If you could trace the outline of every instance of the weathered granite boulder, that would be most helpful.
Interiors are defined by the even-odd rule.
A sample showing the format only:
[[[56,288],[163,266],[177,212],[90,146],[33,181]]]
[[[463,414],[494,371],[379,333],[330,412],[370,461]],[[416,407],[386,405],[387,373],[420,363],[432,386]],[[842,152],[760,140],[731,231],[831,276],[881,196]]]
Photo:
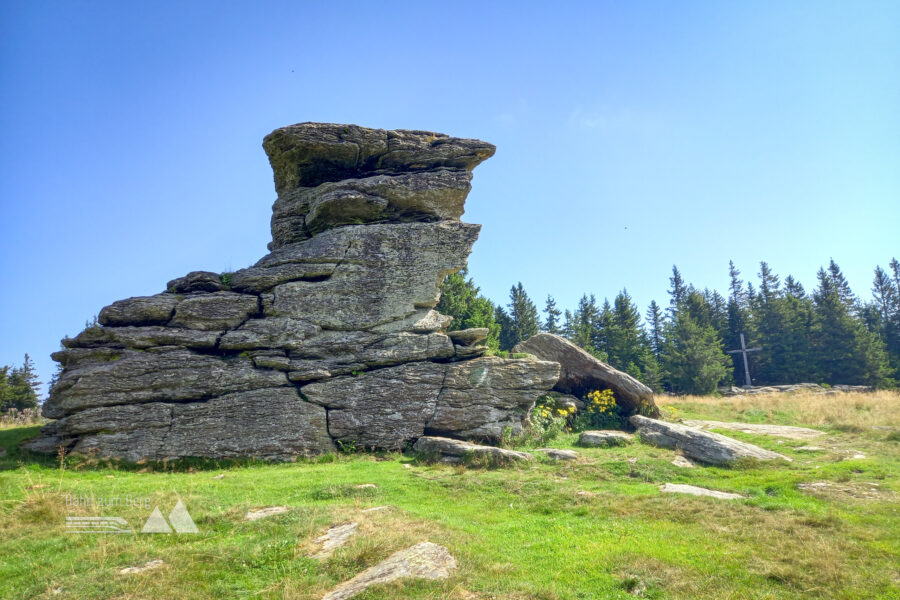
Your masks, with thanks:
[[[54,453],[58,447],[125,460],[249,456],[276,459],[329,451],[337,440],[367,447],[398,449],[428,434],[491,441],[521,428],[534,401],[557,382],[560,367],[555,361],[484,358],[486,329],[446,332],[453,320],[435,310],[442,278],[463,268],[481,227],[460,222],[474,167],[495,152],[490,143],[419,131],[384,131],[349,125],[304,123],[276,130],[263,141],[273,169],[278,197],[273,207],[271,252],[251,267],[224,274],[196,271],[168,282],[164,293],[118,301],[100,311],[98,324],[63,342],[64,348],[52,356],[64,367],[44,407],[44,415],[55,420],[29,448]]]
[[[502,463],[508,463],[533,460],[533,456],[527,453],[490,446],[480,445],[456,439],[433,436],[423,436],[418,439],[412,448],[417,452],[427,455],[452,459],[446,462],[460,462],[465,459],[474,458],[483,459],[489,462]]]
[[[618,405],[626,410],[628,414],[641,414],[649,416],[658,416],[659,412],[654,402],[652,390],[628,374],[617,370],[597,359],[566,339],[550,333],[540,333],[514,346],[514,353],[527,353],[543,360],[558,362],[561,366],[561,374],[554,390],[579,397],[593,390],[609,388],[613,390]]]
[[[635,426],[642,441],[661,447],[681,450],[686,457],[712,465],[726,465],[742,458],[750,458],[759,460],[790,459],[780,454],[718,434],[704,431],[679,424],[670,423],[634,414],[629,421]]]

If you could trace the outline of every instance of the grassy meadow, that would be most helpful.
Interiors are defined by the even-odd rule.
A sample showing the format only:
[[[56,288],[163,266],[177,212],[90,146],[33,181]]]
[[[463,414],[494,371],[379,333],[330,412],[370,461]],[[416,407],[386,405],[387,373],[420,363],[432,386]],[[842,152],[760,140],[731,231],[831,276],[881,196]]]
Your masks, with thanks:
[[[458,568],[449,580],[407,581],[370,589],[358,599],[507,599],[682,598],[687,599],[900,598],[900,394],[893,392],[816,396],[805,394],[734,397],[665,397],[658,400],[666,417],[810,426],[826,434],[806,441],[721,431],[792,457],[793,462],[744,463],[728,468],[674,466],[674,452],[639,444],[610,448],[575,448],[576,434],[563,434],[548,445],[578,450],[579,461],[556,463],[542,457],[526,465],[495,469],[426,464],[403,454],[336,454],[290,463],[180,461],[170,464],[117,466],[89,460],[40,458],[17,451],[17,443],[37,433],[37,426],[0,428],[0,447],[8,449],[0,459],[0,598],[213,598],[318,599],[331,588],[398,550],[427,539],[445,545],[457,559]],[[140,530],[154,505],[166,516],[180,497],[199,528],[199,534],[140,534]],[[309,558],[312,541],[331,525],[358,520],[361,533],[326,561]],[[66,516],[123,516],[132,532],[114,535],[66,533]],[[743,494],[744,500],[726,500],[661,493],[658,488],[669,481]],[[288,512],[253,522],[243,520],[247,510],[276,505],[289,507]],[[165,564],[145,573],[121,574],[121,569],[159,559]],[[121,504],[104,508],[115,497]],[[386,510],[361,512],[379,505]]]

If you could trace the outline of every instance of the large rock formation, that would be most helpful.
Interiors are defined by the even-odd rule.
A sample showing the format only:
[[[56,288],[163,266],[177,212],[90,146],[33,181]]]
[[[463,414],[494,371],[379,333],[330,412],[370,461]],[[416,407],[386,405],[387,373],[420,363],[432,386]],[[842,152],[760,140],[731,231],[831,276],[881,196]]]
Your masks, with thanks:
[[[654,400],[652,390],[629,374],[620,371],[597,359],[565,338],[549,333],[540,333],[515,345],[514,352],[530,354],[542,360],[556,362],[561,365],[561,375],[554,389],[559,392],[580,397],[596,389],[613,389],[617,404],[625,411],[626,415],[637,414],[652,416],[658,416],[659,412]]]
[[[445,333],[452,320],[434,310],[443,277],[464,267],[481,226],[459,222],[474,167],[494,153],[492,144],[419,131],[384,131],[344,125],[306,123],[278,129],[262,143],[275,173],[277,199],[273,207],[271,252],[252,266],[227,275],[196,271],[169,282],[164,293],[114,302],[99,313],[99,324],[63,341],[65,349],[52,355],[64,368],[43,411],[54,420],[29,447],[38,451],[57,451],[58,447],[128,460],[173,458],[187,456],[222,457],[253,456],[280,459],[332,450],[335,440],[370,447],[397,449],[428,433],[495,441],[506,429],[519,430],[533,401],[556,383],[560,366],[554,362],[483,357],[484,330]]]

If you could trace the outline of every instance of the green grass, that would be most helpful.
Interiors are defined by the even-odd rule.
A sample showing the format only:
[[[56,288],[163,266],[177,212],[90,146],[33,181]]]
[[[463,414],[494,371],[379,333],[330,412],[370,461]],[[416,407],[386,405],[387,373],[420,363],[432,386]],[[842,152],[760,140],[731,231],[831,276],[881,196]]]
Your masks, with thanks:
[[[807,442],[723,432],[791,456],[793,462],[743,464],[730,468],[672,466],[673,452],[637,444],[610,448],[575,448],[576,435],[563,435],[548,445],[578,450],[580,461],[558,464],[541,457],[525,466],[485,469],[423,464],[403,454],[339,454],[293,463],[186,461],[170,464],[118,466],[69,458],[64,461],[25,455],[14,446],[37,433],[36,426],[0,430],[0,445],[9,451],[0,460],[0,598],[320,598],[328,589],[399,550],[426,539],[447,546],[460,566],[449,581],[407,582],[374,588],[356,598],[561,599],[616,598],[836,598],[847,599],[900,598],[900,445],[879,428],[843,430],[837,422],[819,440]],[[66,505],[66,496],[149,498],[166,516],[180,496],[200,529],[197,535],[151,535],[138,533],[150,510],[126,506],[103,509]],[[359,520],[362,532],[330,559],[320,562],[307,557],[311,541],[331,524]],[[120,535],[78,535],[64,532],[66,515],[123,516],[136,533]],[[727,501],[659,493],[660,484],[685,483],[744,494],[745,500]],[[697,419],[742,420],[736,408],[730,412],[714,402],[681,407],[675,399],[667,403]],[[252,523],[242,520],[248,508],[288,505],[290,512]],[[163,568],[140,575],[119,575],[118,570],[154,559],[165,560]],[[798,489],[798,483],[825,481],[832,486],[814,493]],[[795,450],[811,443],[826,449],[817,453]],[[361,514],[363,508],[383,505],[392,509]],[[362,483],[376,483],[377,489],[356,489]],[[857,451],[866,459],[846,459]]]

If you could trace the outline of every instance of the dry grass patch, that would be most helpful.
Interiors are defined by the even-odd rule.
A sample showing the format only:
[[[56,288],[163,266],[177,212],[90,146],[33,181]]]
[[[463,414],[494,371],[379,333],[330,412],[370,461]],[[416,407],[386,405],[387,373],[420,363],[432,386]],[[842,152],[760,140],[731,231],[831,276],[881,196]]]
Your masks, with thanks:
[[[779,414],[784,414],[797,424],[834,427],[839,429],[859,431],[877,426],[900,428],[900,392],[883,390],[866,393],[853,392],[847,393],[817,394],[806,391],[725,397],[703,396],[656,396],[656,402],[661,408],[676,405],[687,407],[705,407],[732,414],[737,421],[741,415],[751,415],[766,422],[775,422]]]

